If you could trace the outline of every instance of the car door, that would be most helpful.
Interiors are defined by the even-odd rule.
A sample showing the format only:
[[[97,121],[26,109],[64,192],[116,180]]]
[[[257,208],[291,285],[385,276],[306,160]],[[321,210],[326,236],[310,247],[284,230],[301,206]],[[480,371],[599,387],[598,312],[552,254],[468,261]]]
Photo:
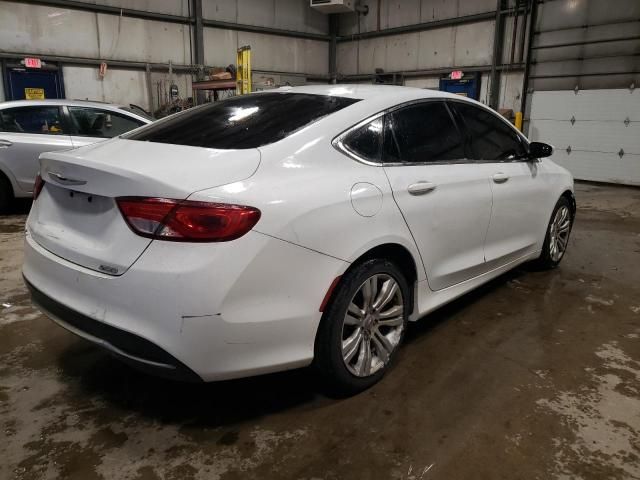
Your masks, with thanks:
[[[470,140],[471,154],[476,161],[483,162],[490,167],[490,181],[493,205],[484,248],[486,262],[491,268],[506,264],[516,259],[540,249],[546,227],[549,212],[543,211],[540,205],[546,205],[547,190],[543,165],[536,160],[530,161],[527,154],[527,142],[510,123],[487,108],[462,101],[451,101],[450,105],[466,129]]]
[[[140,120],[122,113],[119,113],[112,110],[81,106],[68,106],[67,109],[69,114],[70,122],[74,130],[71,137],[74,147],[78,147],[94,143],[118,136],[145,124]]]
[[[32,192],[35,179],[39,170],[39,155],[44,152],[72,148],[72,143],[61,113],[60,107],[56,105],[35,105],[8,108],[0,110],[0,163],[7,172],[12,175],[19,190],[13,193],[17,195],[27,195]]]
[[[483,247],[491,213],[491,188],[489,184],[489,168],[484,164],[467,160],[464,139],[445,102],[440,100],[428,100],[405,106],[391,111],[385,116],[383,156],[384,169],[389,179],[395,201],[400,209],[419,249],[431,289],[439,290],[475,277],[486,270]]]

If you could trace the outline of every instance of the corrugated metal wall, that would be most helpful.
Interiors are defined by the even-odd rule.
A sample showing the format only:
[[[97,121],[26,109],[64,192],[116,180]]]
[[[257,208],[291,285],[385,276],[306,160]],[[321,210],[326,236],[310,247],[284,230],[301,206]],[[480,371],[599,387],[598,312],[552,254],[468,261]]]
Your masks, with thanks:
[[[532,62],[529,86],[532,91],[526,114],[525,128],[531,139],[555,144],[556,148],[553,159],[570,170],[576,179],[636,185],[640,185],[640,156],[639,141],[640,97],[636,87],[640,87],[640,0],[553,0],[539,4],[534,40],[532,46]]]
[[[115,60],[186,65],[193,63],[190,25],[108,14],[14,2],[0,1],[0,51],[6,53],[61,56],[76,58],[103,59],[108,63]],[[252,45],[254,71],[275,71],[304,78],[308,75],[327,76],[328,42],[216,28],[204,27],[205,64],[209,66],[225,66],[235,63],[236,48],[245,45]],[[313,33],[326,34],[328,30],[328,17],[311,9],[306,0],[204,0],[203,5],[203,17],[207,19]],[[135,103],[149,108],[149,99],[144,71],[111,67],[103,81],[98,77],[97,66],[65,65],[63,70],[66,95],[70,98],[86,98],[121,103]],[[189,0],[102,0],[89,3],[181,16],[189,16]],[[183,96],[190,95],[191,73],[174,73],[171,80],[177,83]],[[168,78],[168,73],[153,72],[152,85],[164,78]],[[0,90],[0,101],[4,99]]]
[[[472,69],[481,71],[480,99],[487,104],[490,90],[489,74],[494,48],[495,19],[485,15],[482,21],[367,39],[350,40],[350,35],[493,12],[499,3],[495,0],[361,0],[361,5],[368,7],[368,14],[348,13],[339,16],[337,67],[339,75],[348,80],[368,81],[376,68],[402,73],[408,86],[437,87],[439,76],[451,69]],[[537,91],[582,88],[621,88],[640,81],[640,0],[545,0],[539,2],[533,45],[529,89]],[[188,65],[193,62],[190,25],[0,0],[0,51],[99,59],[165,63]],[[212,66],[225,66],[235,62],[236,47],[248,44],[253,47],[253,69],[281,73],[291,79],[328,75],[329,42],[234,30],[209,26],[204,28],[205,64]],[[203,0],[203,19],[327,35],[329,31],[329,17],[310,8],[308,0]],[[99,80],[95,66],[66,65],[64,69],[67,96],[148,105],[148,94],[143,72],[111,67],[107,78]],[[528,37],[522,13],[514,36],[514,15],[505,17],[498,106],[519,111],[523,95],[523,40]],[[85,2],[187,17],[189,13],[189,0],[89,0]],[[180,89],[190,93],[191,74],[187,72],[173,75]],[[524,6],[528,0],[509,0],[505,7]],[[168,75],[158,72],[153,72],[154,83]]]
[[[396,72],[404,75],[406,85],[437,88],[439,78],[446,72],[428,73],[434,70],[472,69],[484,71],[481,77],[480,102],[489,103],[489,72],[492,61],[495,26],[495,18],[461,25],[448,26],[416,32],[360,40],[348,41],[350,35],[480,14],[496,11],[498,2],[493,0],[365,0],[361,3],[369,8],[367,15],[349,14],[341,15],[339,34],[348,38],[338,44],[338,70],[340,74],[357,78],[373,74],[376,68],[382,68],[386,72]],[[516,111],[520,109],[522,82],[522,67],[506,69],[501,80],[498,106]],[[525,34],[525,22],[522,13],[518,20],[518,28],[513,43],[514,16],[507,16],[505,22],[501,64],[510,64],[512,57],[515,63],[522,60],[521,36]],[[516,1],[510,0],[506,6],[514,8]],[[519,4],[523,7],[527,2],[523,0]]]
[[[531,76],[529,86],[534,90],[561,90],[578,88],[583,89],[618,88],[627,87],[634,83],[640,87],[640,0],[553,0],[539,3],[533,48]]]

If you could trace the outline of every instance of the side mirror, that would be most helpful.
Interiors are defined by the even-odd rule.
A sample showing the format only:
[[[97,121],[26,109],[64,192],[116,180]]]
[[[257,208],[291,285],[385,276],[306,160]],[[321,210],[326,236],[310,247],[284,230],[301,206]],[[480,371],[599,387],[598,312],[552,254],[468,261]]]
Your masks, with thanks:
[[[554,151],[554,147],[548,144],[540,142],[531,142],[529,145],[529,158],[534,159],[543,158],[548,157],[552,155]]]

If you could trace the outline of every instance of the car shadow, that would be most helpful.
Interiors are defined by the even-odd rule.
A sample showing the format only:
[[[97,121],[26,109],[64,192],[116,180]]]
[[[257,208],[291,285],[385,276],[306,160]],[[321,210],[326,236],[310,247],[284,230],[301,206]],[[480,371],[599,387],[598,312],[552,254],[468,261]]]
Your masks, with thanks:
[[[14,215],[24,215],[28,214],[32,205],[32,199],[28,198],[17,198],[12,201],[8,207],[7,211],[2,213],[0,216],[0,218],[5,216]]]
[[[211,428],[229,425],[262,417],[271,414],[294,409],[315,409],[336,401],[340,401],[340,397],[323,387],[319,378],[310,368],[306,368],[242,379],[208,383],[185,383],[164,379],[139,372],[85,341],[78,340],[64,349],[58,359],[61,372],[71,386],[76,389],[75,395],[80,402],[88,395],[96,397],[121,410],[161,422],[173,422],[201,428]],[[526,273],[525,269],[518,269],[501,276],[428,315],[418,322],[410,323],[405,342],[410,343],[428,334],[439,325],[445,322],[462,310],[470,308],[478,301],[510,280]],[[395,368],[402,368],[402,364],[396,364]]]
[[[410,322],[405,336],[404,343],[408,344],[427,334],[440,325],[464,310],[471,308],[476,303],[503,286],[510,281],[526,275],[531,272],[536,271],[535,264],[526,263],[493,279],[445,305],[422,317],[417,322]]]
[[[241,379],[207,383],[189,383],[170,380],[142,373],[86,342],[78,341],[63,351],[58,360],[59,366],[71,385],[77,388],[76,394],[80,397],[93,396],[115,407],[152,420],[211,428],[233,424],[292,409],[305,405],[314,405],[330,399],[319,390],[315,376],[309,369],[300,369]]]

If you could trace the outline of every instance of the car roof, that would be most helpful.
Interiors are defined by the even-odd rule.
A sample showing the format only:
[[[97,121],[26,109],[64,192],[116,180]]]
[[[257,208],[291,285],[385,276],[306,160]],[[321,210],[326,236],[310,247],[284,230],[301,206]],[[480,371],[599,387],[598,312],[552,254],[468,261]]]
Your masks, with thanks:
[[[328,85],[310,85],[295,87],[281,87],[275,91],[336,96],[365,100],[377,98],[384,96],[391,99],[396,97],[405,99],[408,96],[418,98],[460,98],[460,96],[449,93],[436,90],[390,85],[360,84],[332,84]]]
[[[266,91],[288,93],[301,93],[351,98],[362,101],[356,103],[362,111],[388,108],[402,103],[431,98],[448,99],[453,99],[478,105],[487,108],[484,104],[473,99],[455,94],[437,90],[391,85],[361,84],[334,84],[332,85],[310,85],[295,87],[281,87],[277,89]]]
[[[14,100],[0,103],[0,109],[12,107],[27,106],[53,105],[80,106],[86,106],[100,108],[115,108],[119,109],[123,107],[122,105],[97,101],[81,100],[57,99],[45,99],[43,100]]]

